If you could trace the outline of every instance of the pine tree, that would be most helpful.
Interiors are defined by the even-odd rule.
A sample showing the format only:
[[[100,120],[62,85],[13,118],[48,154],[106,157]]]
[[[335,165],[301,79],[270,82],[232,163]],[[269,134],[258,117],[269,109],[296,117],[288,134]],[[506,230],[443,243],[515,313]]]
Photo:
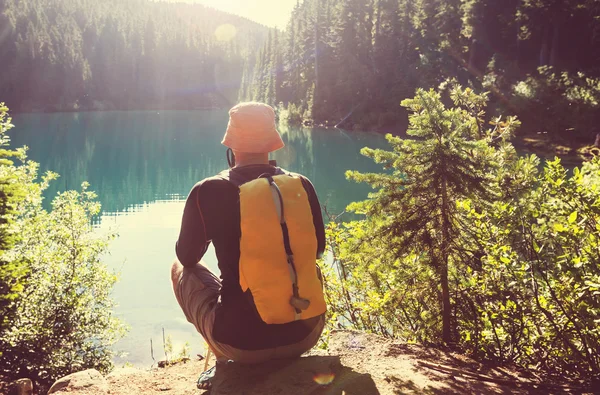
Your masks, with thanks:
[[[390,173],[364,174],[348,171],[347,176],[355,181],[368,183],[379,190],[368,201],[351,205],[353,211],[367,216],[374,225],[374,230],[369,237],[385,241],[389,250],[394,252],[399,259],[410,254],[425,255],[424,259],[436,274],[436,279],[440,292],[442,319],[441,339],[446,343],[452,343],[456,336],[452,315],[452,300],[449,275],[453,270],[452,265],[461,265],[456,255],[460,247],[461,227],[456,202],[461,199],[472,199],[476,201],[489,201],[493,199],[495,189],[493,181],[489,175],[497,162],[491,143],[493,138],[507,139],[518,124],[513,118],[503,127],[485,134],[481,133],[483,110],[487,97],[475,95],[470,89],[463,90],[456,86],[451,95],[458,108],[448,109],[444,106],[440,93],[418,89],[415,98],[405,100],[401,103],[413,113],[410,117],[408,135],[415,139],[404,139],[388,135],[387,139],[394,151],[379,150],[364,148],[362,153],[394,171]]]
[[[275,40],[273,59],[272,59],[274,70],[273,74],[275,90],[274,95],[275,95],[273,103],[276,105],[283,101],[283,95],[282,88],[284,80],[284,65],[282,53],[283,49],[280,32],[276,29],[275,35],[274,42]]]
[[[262,68],[264,70],[263,75],[263,94],[260,101],[270,104],[274,104],[276,88],[275,83],[275,73],[276,71],[274,62],[275,58],[277,43],[277,37],[272,29],[269,33]]]

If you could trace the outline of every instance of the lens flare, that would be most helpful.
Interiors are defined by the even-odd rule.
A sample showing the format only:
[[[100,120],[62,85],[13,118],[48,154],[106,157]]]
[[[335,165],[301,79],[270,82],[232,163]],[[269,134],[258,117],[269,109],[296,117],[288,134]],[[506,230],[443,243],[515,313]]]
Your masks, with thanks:
[[[312,379],[318,384],[324,386],[331,384],[334,380],[335,376],[333,373],[324,373],[322,374],[318,374]]]
[[[225,24],[218,26],[214,33],[217,40],[219,41],[226,42],[230,41],[234,39],[237,33],[237,31],[236,27],[230,24]]]

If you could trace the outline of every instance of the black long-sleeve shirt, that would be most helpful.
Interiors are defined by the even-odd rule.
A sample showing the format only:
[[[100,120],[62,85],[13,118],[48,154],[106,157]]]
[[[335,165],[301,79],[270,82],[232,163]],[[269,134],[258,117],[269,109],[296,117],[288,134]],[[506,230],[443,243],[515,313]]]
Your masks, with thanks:
[[[176,245],[176,253],[179,260],[184,266],[192,266],[199,262],[205,253],[211,241],[214,245],[222,280],[221,297],[217,307],[213,335],[216,340],[240,349],[254,350],[276,347],[295,343],[305,338],[314,328],[320,317],[284,324],[265,324],[258,316],[240,287],[239,278],[240,239],[241,235],[240,220],[239,186],[264,174],[274,175],[288,173],[276,167],[268,165],[250,165],[227,170],[214,177],[208,178],[196,184],[192,189],[186,201],[179,238]],[[294,173],[300,178],[309,198],[318,245],[315,257],[321,257],[325,248],[325,231],[319,201],[314,188],[306,177]]]

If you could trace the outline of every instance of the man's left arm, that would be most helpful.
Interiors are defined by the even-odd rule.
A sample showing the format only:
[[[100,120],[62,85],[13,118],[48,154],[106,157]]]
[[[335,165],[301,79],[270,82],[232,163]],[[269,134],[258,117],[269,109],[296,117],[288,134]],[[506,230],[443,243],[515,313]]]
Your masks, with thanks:
[[[176,255],[183,266],[192,266],[199,262],[208,248],[209,243],[209,239],[206,233],[206,226],[202,212],[199,193],[202,183],[198,183],[191,191],[186,201],[182,221],[179,237],[176,246]]]

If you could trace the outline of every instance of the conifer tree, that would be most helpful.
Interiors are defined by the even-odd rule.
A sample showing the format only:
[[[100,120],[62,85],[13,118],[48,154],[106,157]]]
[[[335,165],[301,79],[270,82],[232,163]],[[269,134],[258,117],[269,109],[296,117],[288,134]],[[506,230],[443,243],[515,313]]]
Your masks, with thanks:
[[[585,139],[593,141],[597,122],[590,121],[598,111],[598,100],[586,98],[599,96],[598,69],[600,30],[598,1],[590,1],[448,0],[307,0],[297,3],[289,22],[282,50],[285,71],[281,84],[281,99],[287,107],[299,108],[301,113],[310,113],[314,122],[331,124],[346,128],[404,132],[406,124],[406,112],[397,111],[397,104],[406,97],[410,97],[417,87],[435,87],[448,78],[454,78],[464,85],[491,91],[491,107],[502,112],[517,113],[528,131],[546,130],[556,136],[571,138],[569,130],[575,130]],[[544,86],[561,76],[563,71],[569,73],[564,82],[580,93],[569,95],[556,90],[549,104],[535,96],[544,96]],[[557,106],[566,123],[562,124],[543,121],[554,118]],[[539,64],[552,65],[551,73],[537,72]],[[312,94],[313,108],[306,108]],[[580,81],[592,77],[589,84]],[[299,115],[296,120],[307,121]]]
[[[424,259],[435,272],[440,294],[442,317],[441,339],[446,343],[452,343],[456,334],[453,328],[452,301],[449,277],[453,270],[452,266],[461,264],[456,258],[460,245],[461,233],[457,200],[467,198],[484,202],[492,199],[496,191],[489,172],[497,163],[491,143],[493,138],[506,139],[518,124],[513,118],[499,128],[482,135],[482,113],[487,97],[474,94],[470,89],[455,87],[450,94],[458,108],[449,109],[444,106],[439,92],[418,89],[415,98],[405,100],[401,103],[412,112],[407,133],[413,139],[404,139],[388,135],[387,140],[392,145],[393,151],[366,148],[361,152],[392,171],[388,173],[374,173],[364,174],[353,171],[346,173],[349,178],[358,182],[365,182],[378,189],[367,201],[351,205],[351,210],[366,215],[373,222],[375,231],[369,236],[384,241],[399,259],[410,254],[425,254]]]
[[[273,76],[275,89],[274,90],[274,97],[273,104],[278,105],[282,100],[282,87],[284,79],[284,64],[282,54],[283,47],[282,40],[280,32],[276,30],[274,38],[275,43],[274,46],[274,50],[272,62],[273,64]]]

